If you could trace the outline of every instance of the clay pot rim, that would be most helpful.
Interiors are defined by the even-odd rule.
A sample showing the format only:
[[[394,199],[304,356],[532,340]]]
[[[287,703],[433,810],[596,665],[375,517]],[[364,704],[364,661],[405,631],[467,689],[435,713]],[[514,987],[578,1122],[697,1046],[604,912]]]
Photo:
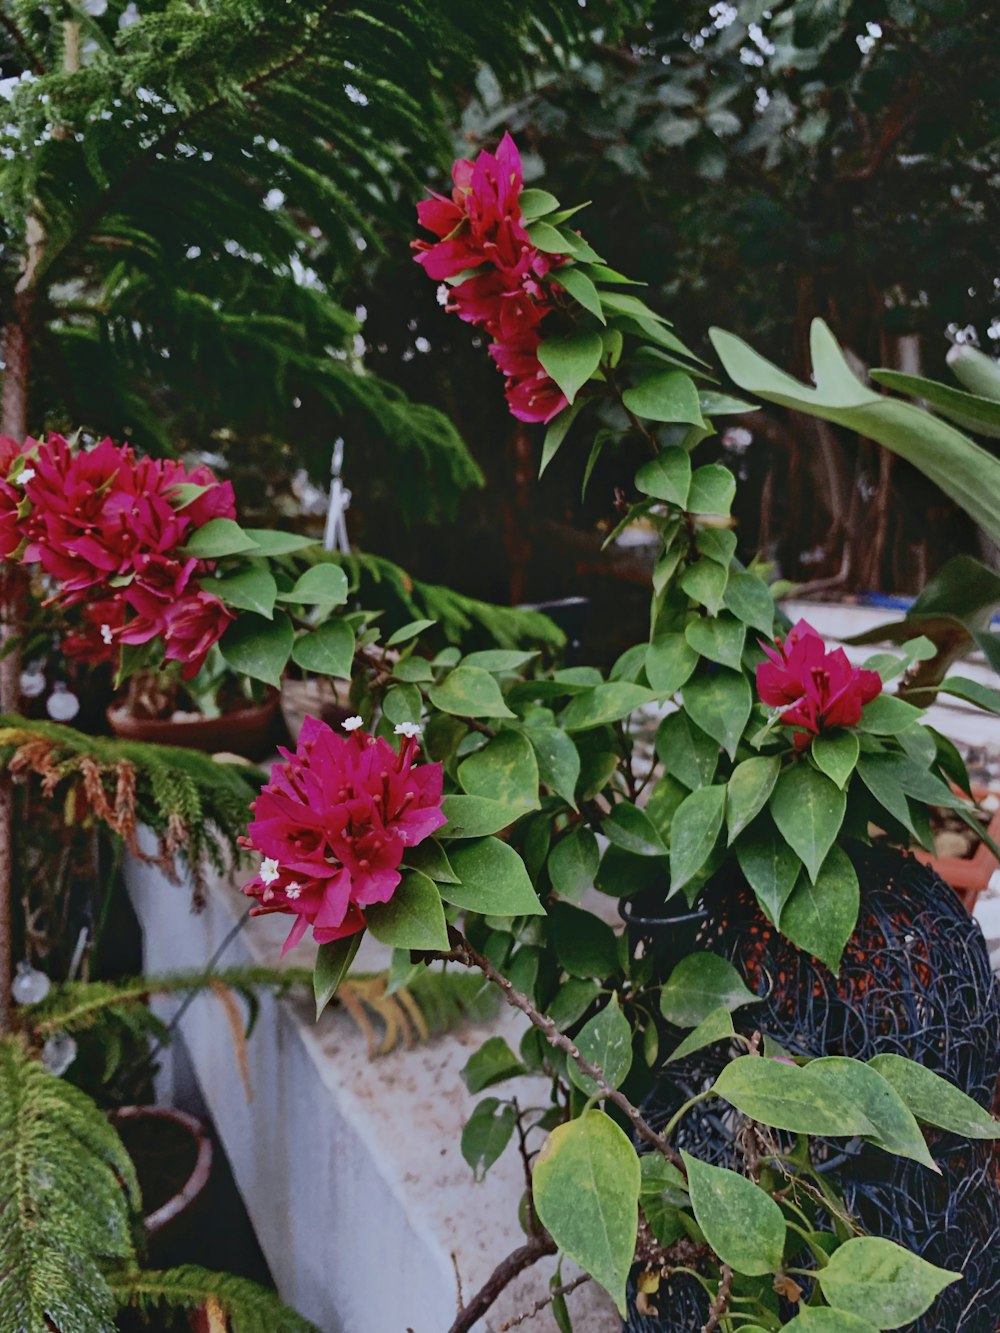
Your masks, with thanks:
[[[190,1175],[183,1188],[150,1214],[143,1216],[147,1232],[152,1235],[160,1231],[187,1209],[208,1184],[213,1158],[213,1147],[202,1122],[192,1115],[176,1108],[147,1105],[127,1105],[113,1110],[109,1117],[114,1125],[123,1120],[163,1120],[184,1127],[197,1144],[196,1160]]]
[[[131,713],[127,706],[122,703],[109,705],[105,713],[113,730],[121,719],[127,727],[158,728],[192,727],[210,723],[214,725],[224,720],[233,723],[246,723],[276,710],[280,703],[280,692],[273,686],[267,684],[265,698],[261,703],[251,703],[213,718],[201,714],[182,718],[140,718]]]
[[[985,842],[980,842],[970,857],[937,856],[923,848],[914,848],[914,856],[924,864],[932,866],[962,897],[967,907],[971,911],[977,899],[986,889],[992,876],[1000,867],[1000,863]],[[974,785],[971,795],[979,804],[988,795],[1000,797],[1000,788]],[[986,827],[989,834],[996,842],[1000,842],[1000,808],[991,814]]]

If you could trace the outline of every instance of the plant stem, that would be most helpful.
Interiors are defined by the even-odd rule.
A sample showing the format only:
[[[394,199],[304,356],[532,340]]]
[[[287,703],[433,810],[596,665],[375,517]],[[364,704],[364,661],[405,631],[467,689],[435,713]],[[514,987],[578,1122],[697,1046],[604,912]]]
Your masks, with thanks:
[[[702,1327],[701,1333],[713,1333],[719,1326],[721,1320],[728,1310],[731,1296],[734,1274],[729,1265],[723,1263],[721,1271],[721,1279],[717,1293],[712,1302],[707,1320]]]
[[[497,1265],[486,1282],[475,1295],[458,1313],[447,1333],[468,1333],[492,1306],[500,1294],[516,1277],[543,1257],[556,1253],[556,1245],[547,1233],[532,1238],[524,1245],[515,1250]]]
[[[501,973],[460,934],[453,930],[454,947],[449,953],[436,955],[443,959],[478,969],[489,980],[498,987],[505,1002],[525,1015],[544,1035],[550,1044],[564,1051],[568,1057],[575,1060],[581,1072],[596,1084],[602,1096],[623,1112],[639,1137],[655,1148],[673,1165],[683,1170],[682,1160],[665,1135],[657,1132],[648,1124],[637,1107],[619,1090],[611,1086],[601,1068],[583,1057],[572,1039],[562,1033],[552,1019],[541,1013],[527,996],[515,990],[510,980]]]
[[[556,1299],[566,1296],[591,1279],[589,1274],[582,1273],[574,1279],[551,1290],[548,1295],[539,1299],[527,1310],[507,1320],[499,1326],[498,1333],[506,1333],[529,1320],[552,1304]]]

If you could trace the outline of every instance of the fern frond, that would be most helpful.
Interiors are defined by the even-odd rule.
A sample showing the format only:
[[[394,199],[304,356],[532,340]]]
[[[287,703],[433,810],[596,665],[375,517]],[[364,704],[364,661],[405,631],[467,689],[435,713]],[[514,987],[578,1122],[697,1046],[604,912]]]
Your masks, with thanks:
[[[146,823],[159,838],[162,865],[168,870],[178,854],[186,861],[198,885],[205,859],[220,873],[242,856],[236,840],[245,829],[248,808],[256,793],[243,768],[218,762],[199,751],[88,735],[58,723],[8,716],[0,718],[0,764],[14,773],[37,775],[45,795],[65,797],[71,789],[79,798],[78,808],[105,825],[137,853],[137,825]]]
[[[408,1049],[451,1031],[463,1024],[486,1022],[495,1015],[499,1001],[497,994],[477,976],[466,973],[423,970],[404,986],[389,993],[387,973],[353,975],[341,983],[335,999],[350,1016],[365,1039],[370,1059],[390,1053],[401,1045]]]
[[[29,1057],[17,1038],[7,1038],[0,1044],[0,1328],[21,1333],[115,1333],[115,1299],[102,1271],[103,1262],[133,1258],[132,1223],[140,1202],[132,1164],[114,1130],[88,1097]]]
[[[210,1316],[209,1327],[223,1329],[230,1333],[320,1333],[314,1325],[283,1304],[274,1293],[244,1278],[212,1272],[191,1264],[164,1271],[121,1270],[110,1274],[110,1285],[120,1307],[132,1308],[147,1314],[163,1309],[207,1312]]]

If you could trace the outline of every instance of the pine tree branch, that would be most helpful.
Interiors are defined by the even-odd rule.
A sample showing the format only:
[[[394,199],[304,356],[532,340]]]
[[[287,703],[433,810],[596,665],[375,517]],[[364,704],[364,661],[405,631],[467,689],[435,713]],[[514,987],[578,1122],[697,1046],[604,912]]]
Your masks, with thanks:
[[[120,176],[93,205],[83,211],[77,227],[55,251],[46,255],[42,271],[51,268],[55,262],[91,233],[98,222],[113,210],[166,150],[171,148],[197,125],[221,109],[231,105],[230,99],[220,95],[183,117],[178,115],[177,122],[145,148],[129,165]],[[311,43],[335,11],[347,12],[350,6],[347,0],[328,0],[307,25],[307,40],[296,44],[285,56],[261,70],[242,85],[241,91],[248,99],[272,81],[295,67],[308,53]]]
[[[0,22],[9,34],[17,47],[23,52],[33,73],[37,75],[42,75],[47,72],[44,64],[14,20],[4,13],[0,12]]]

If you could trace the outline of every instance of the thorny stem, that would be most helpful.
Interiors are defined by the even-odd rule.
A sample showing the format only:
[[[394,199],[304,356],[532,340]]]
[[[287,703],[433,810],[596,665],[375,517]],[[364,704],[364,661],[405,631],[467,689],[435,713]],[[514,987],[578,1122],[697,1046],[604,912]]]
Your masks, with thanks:
[[[621,1092],[610,1085],[602,1069],[584,1057],[572,1039],[561,1032],[553,1020],[540,1012],[528,997],[515,989],[509,979],[504,976],[455,929],[450,932],[454,948],[449,952],[436,955],[441,959],[476,968],[499,989],[505,1003],[523,1013],[543,1034],[552,1046],[562,1050],[569,1057],[575,1060],[580,1071],[595,1083],[601,1095],[623,1112],[639,1137],[659,1151],[671,1164],[683,1171],[682,1159],[664,1134],[659,1133],[648,1124],[637,1107]]]
[[[590,1280],[590,1275],[583,1273],[572,1280],[553,1289],[544,1297],[538,1300],[527,1310],[507,1320],[499,1326],[498,1333],[506,1333],[526,1322],[545,1309],[561,1297],[565,1297]]]
[[[734,1274],[732,1268],[727,1264],[722,1264],[721,1279],[717,1293],[711,1304],[708,1317],[701,1329],[701,1333],[713,1333],[719,1326],[721,1320],[728,1310],[732,1292],[732,1287]]]
[[[546,1232],[530,1239],[526,1244],[515,1250],[499,1263],[481,1289],[458,1313],[447,1333],[468,1333],[491,1307],[498,1297],[515,1278],[543,1257],[556,1253],[556,1244]]]

